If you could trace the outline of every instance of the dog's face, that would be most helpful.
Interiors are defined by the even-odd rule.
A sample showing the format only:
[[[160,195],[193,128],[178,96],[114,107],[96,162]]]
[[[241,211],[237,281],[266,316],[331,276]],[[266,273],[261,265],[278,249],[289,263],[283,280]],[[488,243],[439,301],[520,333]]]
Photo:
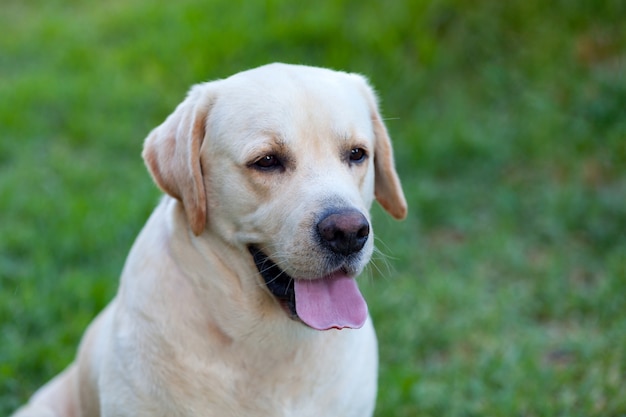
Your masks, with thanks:
[[[311,327],[320,329],[361,326],[367,315],[367,309],[353,280],[363,269],[373,252],[373,238],[368,211],[375,197],[396,218],[405,217],[406,205],[394,167],[389,139],[380,118],[373,93],[362,77],[318,68],[274,64],[238,74],[227,79],[195,86],[187,98],[167,120],[148,137],[143,155],[158,185],[183,203],[191,228],[195,234],[214,233],[228,244],[248,251],[267,289],[293,318],[299,318]]]

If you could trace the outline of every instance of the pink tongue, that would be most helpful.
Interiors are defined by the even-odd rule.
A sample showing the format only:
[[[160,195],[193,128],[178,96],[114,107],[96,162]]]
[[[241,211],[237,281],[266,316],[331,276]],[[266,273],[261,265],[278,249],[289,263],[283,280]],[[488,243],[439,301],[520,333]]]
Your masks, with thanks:
[[[368,315],[367,305],[359,290],[356,282],[353,278],[341,273],[337,273],[327,277],[310,280],[305,279],[295,280],[295,289],[296,311],[301,320],[312,328],[319,330],[350,328],[360,328],[364,323]]]

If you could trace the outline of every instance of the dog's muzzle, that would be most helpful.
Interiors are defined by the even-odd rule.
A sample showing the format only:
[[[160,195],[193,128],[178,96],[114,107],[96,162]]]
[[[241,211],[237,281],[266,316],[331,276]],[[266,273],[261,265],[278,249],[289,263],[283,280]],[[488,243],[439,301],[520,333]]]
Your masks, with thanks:
[[[348,260],[353,259],[360,253],[369,238],[370,230],[369,223],[363,214],[353,208],[329,212],[315,225],[320,246],[327,251],[329,259],[340,260],[338,267],[319,277],[292,277],[285,272],[257,246],[253,244],[248,246],[254,262],[268,289],[293,319],[299,319],[309,326],[319,330],[361,327],[367,318],[367,307],[354,279],[353,267],[347,269]]]

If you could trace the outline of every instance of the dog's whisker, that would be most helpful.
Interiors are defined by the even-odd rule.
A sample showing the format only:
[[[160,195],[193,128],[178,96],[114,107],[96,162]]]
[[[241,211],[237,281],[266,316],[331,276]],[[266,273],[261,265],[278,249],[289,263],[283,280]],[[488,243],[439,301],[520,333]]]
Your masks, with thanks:
[[[386,279],[391,275],[392,269],[391,265],[389,261],[391,257],[383,252],[376,246],[370,263],[372,269],[375,269],[380,276]],[[385,270],[383,272],[383,265]]]

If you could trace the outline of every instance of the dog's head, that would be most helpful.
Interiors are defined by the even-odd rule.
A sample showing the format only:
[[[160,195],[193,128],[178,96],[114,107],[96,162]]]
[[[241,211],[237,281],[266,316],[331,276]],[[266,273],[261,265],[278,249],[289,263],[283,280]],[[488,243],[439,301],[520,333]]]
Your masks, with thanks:
[[[390,140],[381,119],[374,93],[362,76],[312,67],[273,64],[237,74],[229,78],[194,86],[186,99],[146,140],[143,156],[156,184],[183,204],[191,231],[199,237],[208,232],[218,236],[227,244],[249,253],[250,263],[255,265],[269,293],[294,317],[317,329],[359,327],[367,316],[367,309],[354,280],[369,260],[373,250],[373,238],[368,211],[374,198],[396,219],[406,216],[406,202],[395,170]]]

